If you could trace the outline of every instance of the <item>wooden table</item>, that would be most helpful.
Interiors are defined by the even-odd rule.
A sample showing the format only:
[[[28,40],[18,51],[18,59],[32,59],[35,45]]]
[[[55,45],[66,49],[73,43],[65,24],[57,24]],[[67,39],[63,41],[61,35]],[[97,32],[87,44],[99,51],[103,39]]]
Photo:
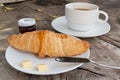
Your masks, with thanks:
[[[8,46],[7,39],[7,38],[9,35],[18,33],[18,29],[17,20],[24,17],[32,17],[37,19],[37,30],[44,29],[52,30],[56,32],[51,26],[51,21],[57,16],[63,16],[64,14],[64,3],[61,5],[55,5],[49,4],[48,6],[44,6],[36,5],[34,1],[28,1],[20,3],[12,4],[8,4],[5,6],[15,8],[15,10],[7,11],[3,11],[3,9],[4,8],[0,7],[0,29],[1,27],[0,34],[0,80],[120,80],[120,70],[118,69],[112,69],[99,66],[96,65],[91,63],[85,64],[78,68],[74,70],[64,73],[53,75],[43,76],[39,76],[27,74],[20,72],[14,69],[6,62],[5,55],[5,51]],[[100,8],[100,9],[106,11],[109,15],[109,21],[108,21],[111,26],[111,31],[108,33],[104,35],[98,37],[88,38],[82,38],[86,40],[91,44],[91,49],[90,47],[91,53],[90,58],[92,59],[100,62],[105,61],[106,63],[106,65],[111,64],[116,64],[114,63],[120,64],[120,0],[81,0],[83,2],[88,2],[96,4],[101,7]],[[73,2],[78,1],[80,0],[67,0],[69,2]]]

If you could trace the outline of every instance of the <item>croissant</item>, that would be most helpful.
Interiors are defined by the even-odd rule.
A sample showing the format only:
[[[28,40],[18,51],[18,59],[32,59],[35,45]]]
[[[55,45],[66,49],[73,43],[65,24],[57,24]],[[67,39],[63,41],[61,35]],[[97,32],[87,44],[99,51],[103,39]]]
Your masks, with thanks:
[[[47,56],[50,57],[65,57],[78,55],[83,53],[88,50],[89,46],[89,43],[86,41],[81,40],[77,39],[74,37],[68,35],[57,33],[47,30],[41,30],[39,31],[27,32],[23,34],[13,35],[8,38],[8,43],[13,47],[20,50],[30,52],[34,54],[36,54],[41,58],[43,58]]]

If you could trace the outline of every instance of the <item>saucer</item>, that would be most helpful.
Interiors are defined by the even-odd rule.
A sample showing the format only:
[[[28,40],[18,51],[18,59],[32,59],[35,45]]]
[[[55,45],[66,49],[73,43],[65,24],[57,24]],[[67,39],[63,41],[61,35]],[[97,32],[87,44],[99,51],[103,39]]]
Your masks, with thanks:
[[[110,31],[110,27],[109,23],[105,22],[101,20],[100,20],[93,25],[95,26],[89,26],[92,28],[87,31],[77,31],[70,28],[69,27],[65,18],[65,16],[60,16],[62,17],[59,17],[53,20],[51,24],[54,29],[62,33],[74,36],[79,37],[94,37],[103,35],[109,32]]]

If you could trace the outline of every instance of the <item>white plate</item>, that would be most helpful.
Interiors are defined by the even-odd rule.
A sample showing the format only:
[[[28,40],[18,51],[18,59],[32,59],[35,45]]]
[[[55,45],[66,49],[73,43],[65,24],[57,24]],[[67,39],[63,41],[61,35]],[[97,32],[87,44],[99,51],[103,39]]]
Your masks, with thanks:
[[[14,68],[19,71],[30,74],[41,75],[49,75],[63,73],[74,69],[81,66],[83,63],[64,63],[55,61],[55,59],[53,58],[47,58],[41,59],[36,56],[33,54],[25,52],[20,51],[10,46],[9,46],[6,51],[5,57],[8,63]],[[20,65],[20,63],[24,60],[28,60],[32,61],[32,62],[34,66],[34,68],[32,69],[23,69]],[[47,64],[49,69],[49,70],[45,72],[41,72],[37,71],[36,66],[38,64],[43,64],[41,63]],[[81,55],[80,55],[76,57],[82,57],[89,58],[90,54],[90,50],[88,50],[88,51]]]
[[[65,16],[63,16],[58,18],[57,18],[53,20],[51,24],[54,29],[62,33],[74,36],[79,37],[93,37],[102,35],[108,33],[110,30],[110,25],[108,23],[101,20],[99,20],[96,24],[95,22],[94,26],[89,26],[92,28],[90,30],[86,31],[77,31],[73,30],[68,27],[67,22],[65,18]]]

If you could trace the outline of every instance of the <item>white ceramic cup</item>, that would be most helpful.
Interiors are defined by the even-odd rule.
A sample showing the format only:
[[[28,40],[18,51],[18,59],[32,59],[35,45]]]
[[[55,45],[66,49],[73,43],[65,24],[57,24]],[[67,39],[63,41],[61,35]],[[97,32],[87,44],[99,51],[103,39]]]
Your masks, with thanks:
[[[97,5],[88,3],[76,2],[74,3],[69,3],[65,5],[65,17],[68,23],[68,25],[71,29],[79,31],[86,31],[90,29],[92,25],[93,26],[99,19],[99,15],[102,14],[106,17],[105,18],[103,21],[107,21],[108,19],[108,14],[106,12],[99,10],[99,7]]]

